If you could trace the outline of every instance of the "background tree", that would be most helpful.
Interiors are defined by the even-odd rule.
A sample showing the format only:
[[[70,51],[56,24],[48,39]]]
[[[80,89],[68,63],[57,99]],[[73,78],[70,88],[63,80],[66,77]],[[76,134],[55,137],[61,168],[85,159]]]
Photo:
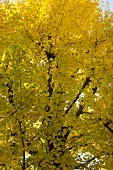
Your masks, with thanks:
[[[69,0],[57,1],[52,0],[36,1],[26,0],[26,2],[6,3],[0,5],[1,20],[0,23],[0,53],[1,57],[0,64],[0,79],[1,83],[0,92],[0,129],[1,140],[0,151],[0,161],[1,167],[8,169],[22,169],[22,170],[35,168],[42,169],[52,169],[70,170],[76,168],[83,169],[88,168],[88,164],[92,161],[96,161],[96,157],[104,162],[100,164],[93,163],[95,168],[103,167],[107,166],[107,169],[111,169],[112,165],[113,151],[112,145],[113,141],[112,134],[113,136],[112,95],[112,80],[113,46],[112,42],[113,34],[113,15],[108,9],[104,15],[99,8],[97,1],[92,2],[89,0]],[[92,158],[88,159],[83,163],[77,161],[79,152],[93,154]]]

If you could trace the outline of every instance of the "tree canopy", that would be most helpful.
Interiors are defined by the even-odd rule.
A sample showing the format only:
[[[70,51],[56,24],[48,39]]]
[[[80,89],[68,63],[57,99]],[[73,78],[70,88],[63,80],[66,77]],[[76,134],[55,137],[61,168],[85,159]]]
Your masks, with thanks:
[[[85,169],[104,168],[108,170],[112,170],[113,154],[113,75],[112,71],[113,65],[113,14],[108,9],[103,13],[99,6],[98,0],[93,1],[89,0],[38,0],[34,1],[30,0],[20,1],[11,2],[5,1],[0,4],[0,94],[0,168],[10,170],[28,170],[41,169],[62,170]],[[90,158],[85,155],[83,164],[79,153],[84,153],[94,155]],[[89,165],[93,160],[93,164]],[[98,164],[96,159],[99,160]]]

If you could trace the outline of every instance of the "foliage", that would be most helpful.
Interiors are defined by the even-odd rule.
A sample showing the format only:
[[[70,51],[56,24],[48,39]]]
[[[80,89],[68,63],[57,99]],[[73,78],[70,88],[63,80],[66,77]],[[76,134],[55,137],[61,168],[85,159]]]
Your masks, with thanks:
[[[101,164],[94,163],[91,168],[96,168],[103,167],[108,169],[112,169],[113,153],[113,118],[112,114],[113,106],[112,92],[113,78],[112,68],[113,64],[113,14],[108,10],[103,14],[96,1],[84,0],[56,0],[39,0],[35,1],[28,0],[12,3],[5,2],[0,4],[0,13],[1,17],[0,24],[0,110],[0,165],[5,169],[20,169],[24,170],[37,169],[50,169],[71,170],[75,168],[82,169],[86,168],[91,169],[88,166],[90,162],[99,159]],[[80,159],[78,162],[78,152],[91,154],[94,156],[89,159],[85,156],[86,162],[82,164]]]

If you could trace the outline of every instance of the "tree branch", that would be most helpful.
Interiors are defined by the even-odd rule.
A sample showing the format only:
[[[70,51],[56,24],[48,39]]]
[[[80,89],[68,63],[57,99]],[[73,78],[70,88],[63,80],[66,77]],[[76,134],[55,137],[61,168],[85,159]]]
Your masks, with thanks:
[[[25,101],[20,104],[12,113],[5,117],[8,118],[9,118],[9,117],[14,115],[20,107],[24,105],[27,101],[28,100],[25,100]],[[26,99],[27,99],[30,97],[35,90],[35,88],[27,97]]]
[[[75,98],[66,110],[65,113],[66,116],[76,102],[79,98],[82,92],[85,88],[88,84],[89,86],[90,81],[91,83],[90,77],[86,77],[86,79],[84,83],[79,92]]]
[[[93,157],[89,159],[84,163],[80,163],[77,167],[76,165],[74,169],[85,168],[89,165],[87,164],[91,164],[89,163],[95,159],[95,157]]]
[[[22,149],[22,153],[23,157],[21,158],[23,158],[23,162],[21,163],[23,163],[22,168],[22,170],[25,170],[26,169],[25,165],[26,167],[25,162],[25,149],[24,136],[25,131],[22,130],[22,123],[23,122],[19,121],[18,120],[20,129],[21,137]]]
[[[107,122],[103,123],[104,127],[108,129],[109,132],[113,133],[113,129],[110,127],[108,126],[113,123],[112,121],[108,120]],[[102,119],[100,118],[97,119],[100,121],[102,121]]]
[[[15,103],[14,105],[13,91],[12,87],[13,83],[13,81],[9,80],[9,81],[6,85],[6,86],[8,89],[8,97],[9,103],[13,105],[14,107]]]
[[[113,133],[113,129],[112,129],[108,126],[112,123],[108,122],[105,122],[107,123],[104,123],[104,127],[105,127],[112,133]]]

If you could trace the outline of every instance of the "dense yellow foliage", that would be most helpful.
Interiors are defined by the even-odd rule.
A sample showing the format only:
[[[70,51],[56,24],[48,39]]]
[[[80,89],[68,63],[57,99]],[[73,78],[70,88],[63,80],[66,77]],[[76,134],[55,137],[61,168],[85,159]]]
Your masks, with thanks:
[[[76,166],[80,169],[88,168],[88,164],[92,161],[95,168],[103,167],[112,170],[113,153],[113,149],[112,145],[113,141],[113,91],[113,75],[112,71],[113,63],[113,15],[108,9],[104,15],[98,5],[98,1],[82,0],[35,0],[25,0],[27,1],[4,2],[4,4],[0,3],[0,92],[0,162],[1,168],[6,166],[7,170],[11,169],[16,170],[44,169],[59,170],[73,170]],[[78,163],[76,159],[79,152],[83,153],[87,152],[94,155],[93,159],[88,158],[84,164]],[[100,163],[96,163],[95,158],[99,159]]]

